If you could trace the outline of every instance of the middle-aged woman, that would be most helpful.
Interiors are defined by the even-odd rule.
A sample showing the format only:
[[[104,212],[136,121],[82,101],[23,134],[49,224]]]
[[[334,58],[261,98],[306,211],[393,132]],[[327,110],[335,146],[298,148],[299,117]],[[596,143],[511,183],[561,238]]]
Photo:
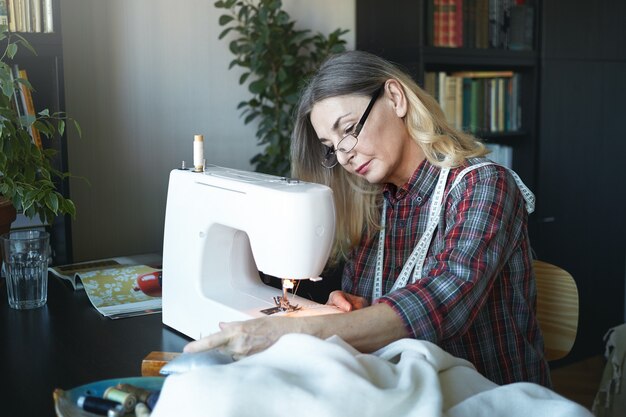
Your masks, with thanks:
[[[543,354],[543,340],[535,315],[536,292],[526,220],[535,198],[514,173],[485,159],[486,149],[477,139],[450,126],[436,101],[417,86],[411,77],[386,60],[365,52],[353,51],[331,56],[306,85],[300,100],[292,142],[293,176],[332,187],[337,213],[337,229],[333,257],[346,260],[341,291],[332,292],[328,302],[346,313],[309,317],[271,317],[221,324],[221,331],[185,346],[187,352],[219,347],[239,358],[267,348],[286,333],[305,333],[325,338],[336,334],[362,352],[370,352],[406,336],[431,341],[450,353],[471,361],[483,375],[499,384],[528,381],[550,386],[548,366]]]

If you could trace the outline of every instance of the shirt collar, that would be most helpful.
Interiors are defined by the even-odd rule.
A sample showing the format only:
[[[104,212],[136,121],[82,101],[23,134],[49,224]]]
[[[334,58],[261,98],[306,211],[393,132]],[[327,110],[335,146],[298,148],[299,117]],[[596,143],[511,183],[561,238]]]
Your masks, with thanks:
[[[390,204],[394,204],[408,197],[415,200],[420,207],[431,195],[437,182],[440,168],[432,164],[426,159],[423,160],[406,183],[399,188],[393,184],[385,184],[383,188],[383,195]]]

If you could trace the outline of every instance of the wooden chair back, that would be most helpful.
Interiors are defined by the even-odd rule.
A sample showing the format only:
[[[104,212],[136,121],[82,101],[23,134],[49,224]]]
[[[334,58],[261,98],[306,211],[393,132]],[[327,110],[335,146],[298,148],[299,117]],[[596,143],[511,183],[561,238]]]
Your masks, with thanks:
[[[546,359],[550,361],[563,358],[569,353],[574,343],[577,332],[579,309],[579,300],[577,286],[572,276],[565,270],[549,263],[537,260],[533,260],[537,289],[537,318],[544,338]]]

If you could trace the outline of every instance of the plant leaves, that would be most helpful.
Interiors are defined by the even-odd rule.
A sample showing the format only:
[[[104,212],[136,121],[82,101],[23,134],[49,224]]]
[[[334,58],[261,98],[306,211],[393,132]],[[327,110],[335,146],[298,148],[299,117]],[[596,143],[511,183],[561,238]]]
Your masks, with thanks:
[[[229,15],[221,15],[219,18],[219,25],[223,26],[229,23],[234,20],[234,17]]]

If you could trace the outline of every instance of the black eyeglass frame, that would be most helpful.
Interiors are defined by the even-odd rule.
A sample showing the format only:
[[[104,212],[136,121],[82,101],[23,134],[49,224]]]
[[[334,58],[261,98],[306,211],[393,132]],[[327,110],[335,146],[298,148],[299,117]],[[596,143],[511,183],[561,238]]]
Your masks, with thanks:
[[[358,143],[358,136],[363,128],[366,121],[375,103],[384,89],[386,83],[383,83],[372,95],[369,104],[361,117],[351,132],[345,135],[338,143],[336,149],[332,147],[328,147],[328,151],[322,161],[322,165],[326,168],[332,168],[338,164],[337,156],[337,152],[342,152],[346,153],[351,151]],[[341,149],[340,144],[349,136],[354,137],[355,141],[354,145],[349,149]],[[334,163],[328,163],[331,158],[334,158]]]

